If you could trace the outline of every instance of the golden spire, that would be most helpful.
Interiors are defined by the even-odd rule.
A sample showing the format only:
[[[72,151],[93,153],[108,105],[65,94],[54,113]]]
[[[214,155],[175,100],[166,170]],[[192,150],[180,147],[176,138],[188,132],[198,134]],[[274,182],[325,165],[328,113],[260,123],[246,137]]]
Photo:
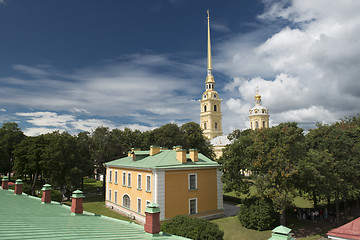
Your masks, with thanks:
[[[210,23],[209,8],[207,11],[208,18],[207,16],[208,24],[208,36],[207,51],[208,49],[207,55],[208,59],[207,64],[207,68],[208,70],[212,70],[212,66],[211,51],[210,34]]]
[[[206,83],[215,83],[214,78],[212,74],[212,62],[211,51],[210,34],[210,21],[209,10],[207,10],[208,30],[208,34],[207,51],[207,72]],[[211,88],[210,89],[214,90],[214,86],[213,85],[211,86],[207,86],[206,90],[207,89]]]

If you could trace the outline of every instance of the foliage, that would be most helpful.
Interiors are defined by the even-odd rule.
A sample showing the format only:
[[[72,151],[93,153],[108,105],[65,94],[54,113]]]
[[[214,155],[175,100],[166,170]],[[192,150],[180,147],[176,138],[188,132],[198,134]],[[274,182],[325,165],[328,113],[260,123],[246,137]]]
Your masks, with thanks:
[[[298,127],[296,123],[282,123],[277,126],[268,129],[248,130],[233,133],[235,141],[230,145],[226,147],[223,155],[219,161],[222,165],[223,175],[223,181],[225,184],[225,191],[234,191],[239,194],[248,192],[250,185],[255,185],[262,198],[270,198],[274,204],[275,208],[281,215],[281,223],[285,225],[285,208],[290,205],[294,197],[296,185],[296,179],[298,171],[298,164],[305,154],[303,130]],[[246,177],[246,173],[250,173],[250,177]]]
[[[238,214],[238,218],[242,225],[248,229],[263,230],[269,230],[275,227],[278,223],[278,217],[279,219],[278,213],[274,210],[272,202],[268,199],[251,199],[246,201],[240,207],[240,213]]]
[[[63,198],[63,195],[61,191],[54,189],[52,190],[51,191],[51,200],[53,201],[60,202],[58,203],[62,202]]]
[[[197,240],[204,239],[223,239],[224,232],[220,230],[217,225],[205,219],[194,218],[182,215],[178,215],[173,218],[167,222],[163,223],[160,229],[164,232]]]
[[[1,173],[11,172],[12,164],[13,166],[14,154],[15,146],[22,141],[25,137],[25,136],[18,126],[17,123],[13,122],[8,122],[3,124],[3,125],[0,129],[0,173]]]

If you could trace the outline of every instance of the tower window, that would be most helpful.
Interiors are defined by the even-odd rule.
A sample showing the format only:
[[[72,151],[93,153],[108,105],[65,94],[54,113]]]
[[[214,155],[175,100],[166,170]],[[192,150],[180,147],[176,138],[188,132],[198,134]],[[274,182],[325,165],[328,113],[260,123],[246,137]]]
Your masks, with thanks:
[[[204,126],[205,131],[207,129],[207,125],[205,121]]]
[[[208,111],[207,110],[207,106],[205,104],[204,106],[204,112]]]
[[[214,94],[214,98],[217,98],[217,96],[218,95]]]
[[[265,121],[263,121],[263,128],[265,128]]]
[[[255,129],[258,129],[259,127],[258,121],[255,121]]]
[[[218,128],[217,123],[216,121],[215,123],[215,129],[217,129]]]
[[[217,109],[217,105],[214,105],[214,110],[216,113]]]

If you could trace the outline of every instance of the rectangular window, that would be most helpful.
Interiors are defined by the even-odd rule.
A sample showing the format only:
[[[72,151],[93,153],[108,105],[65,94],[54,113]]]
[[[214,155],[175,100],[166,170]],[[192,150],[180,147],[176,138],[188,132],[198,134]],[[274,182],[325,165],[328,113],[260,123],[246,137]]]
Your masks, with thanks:
[[[116,190],[114,193],[114,202],[117,203],[117,198],[118,192]]]
[[[116,185],[118,181],[118,171],[115,171],[114,182]]]
[[[126,186],[126,172],[123,172],[122,183],[123,186]]]
[[[109,189],[108,197],[108,201],[111,201],[111,189]]]
[[[109,181],[111,184],[112,180],[112,170],[110,170],[109,173]]]
[[[193,199],[189,199],[189,212],[190,216],[192,214],[196,214],[197,212],[197,199],[195,198]]]
[[[137,185],[137,189],[141,190],[142,186],[142,183],[141,185],[142,182],[141,183],[142,180],[142,175],[140,174],[138,174]]]
[[[137,212],[140,213],[141,213],[141,200],[139,197],[137,200]]]
[[[131,187],[131,173],[128,173],[128,187]]]
[[[146,177],[146,190],[147,192],[151,192],[151,177],[152,176],[148,175]]]
[[[193,190],[197,189],[197,174],[189,174],[189,190]]]

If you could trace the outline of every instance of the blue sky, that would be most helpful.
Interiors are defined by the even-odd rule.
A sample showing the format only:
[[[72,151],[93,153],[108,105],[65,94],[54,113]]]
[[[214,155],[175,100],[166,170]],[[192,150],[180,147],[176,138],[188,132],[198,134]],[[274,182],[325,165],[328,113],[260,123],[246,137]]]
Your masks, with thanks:
[[[77,1],[17,0],[0,0],[0,121],[16,121],[27,135],[36,135],[57,130],[63,130],[74,134],[80,131],[90,131],[100,125],[115,128],[129,127],[134,129],[147,130],[169,122],[181,124],[191,121],[199,122],[199,99],[203,91],[206,72],[206,9],[210,9],[213,67],[217,90],[222,98],[223,129],[226,134],[236,128],[243,129],[248,127],[248,111],[254,104],[254,96],[258,85],[264,106],[269,108],[271,125],[289,121],[296,121],[305,129],[313,128],[317,122],[331,123],[341,118],[359,113],[360,83],[360,42],[358,38],[360,31],[360,2],[348,0],[341,1],[309,0],[277,1],[268,0],[216,1],[167,0],[107,1],[81,0]]]

